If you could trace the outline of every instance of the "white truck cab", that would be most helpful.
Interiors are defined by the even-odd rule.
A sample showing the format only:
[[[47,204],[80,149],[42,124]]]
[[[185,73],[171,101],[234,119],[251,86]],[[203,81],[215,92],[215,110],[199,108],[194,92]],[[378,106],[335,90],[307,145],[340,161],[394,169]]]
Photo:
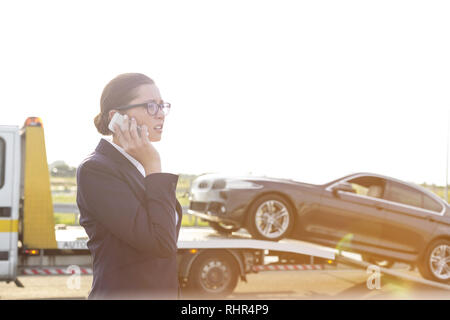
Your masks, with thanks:
[[[0,280],[15,280],[16,276],[18,259],[18,241],[20,194],[20,178],[21,166],[16,164],[21,164],[21,143],[20,130],[18,126],[0,126]]]

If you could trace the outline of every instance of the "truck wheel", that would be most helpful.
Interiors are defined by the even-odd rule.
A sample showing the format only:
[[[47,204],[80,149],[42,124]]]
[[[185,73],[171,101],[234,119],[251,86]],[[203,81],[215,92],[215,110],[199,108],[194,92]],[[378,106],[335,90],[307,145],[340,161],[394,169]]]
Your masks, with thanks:
[[[421,260],[417,265],[420,273],[424,278],[444,283],[450,283],[450,241],[445,239],[438,239],[430,244],[426,250]]]
[[[194,262],[189,273],[189,278],[186,289],[186,293],[191,297],[206,298],[211,299],[218,298],[220,299],[232,293],[236,286],[238,281],[239,269],[235,261],[229,254],[222,252],[206,252],[199,255]]]
[[[218,232],[224,234],[231,234],[231,233],[239,230],[241,228],[239,227],[233,226],[211,221],[208,222],[211,227]]]
[[[284,198],[276,194],[272,194],[261,197],[250,206],[247,218],[247,228],[249,232],[254,238],[264,240],[277,241],[288,236],[292,229],[294,224],[294,210]]]

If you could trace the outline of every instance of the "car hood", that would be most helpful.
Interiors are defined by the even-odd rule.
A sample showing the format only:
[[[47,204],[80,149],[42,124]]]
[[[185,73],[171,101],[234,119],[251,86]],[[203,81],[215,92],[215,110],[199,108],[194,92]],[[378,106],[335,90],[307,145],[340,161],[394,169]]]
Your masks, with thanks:
[[[260,176],[246,175],[233,175],[219,174],[205,174],[197,178],[200,180],[211,180],[222,179],[239,180],[248,181],[256,183],[262,183],[266,182],[275,183],[288,184],[297,186],[312,187],[318,187],[319,185],[307,183],[302,182],[291,179]]]

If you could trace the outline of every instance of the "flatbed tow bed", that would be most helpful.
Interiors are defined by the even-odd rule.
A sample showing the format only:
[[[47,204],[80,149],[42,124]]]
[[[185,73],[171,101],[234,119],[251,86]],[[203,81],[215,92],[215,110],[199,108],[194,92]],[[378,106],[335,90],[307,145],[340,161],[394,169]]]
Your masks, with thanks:
[[[286,257],[296,257],[304,263],[293,264],[281,263],[285,268],[284,270],[312,270],[323,269],[324,264],[333,262],[335,255],[334,250],[314,244],[295,240],[282,240],[277,242],[251,239],[250,234],[236,232],[231,235],[223,235],[210,228],[193,228],[187,227],[180,229],[180,235],[177,245],[178,249],[177,256],[180,286],[187,291],[193,291],[197,294],[207,294],[211,296],[225,296],[231,293],[237,284],[238,278],[246,282],[246,274],[269,270],[273,270],[274,265],[269,263],[270,260],[282,260]],[[19,269],[19,275],[65,275],[74,273],[85,274],[92,274],[92,262],[87,245],[88,238],[82,227],[67,227],[55,231],[58,250],[56,255],[52,255],[52,250],[41,250],[33,256],[23,256]]]

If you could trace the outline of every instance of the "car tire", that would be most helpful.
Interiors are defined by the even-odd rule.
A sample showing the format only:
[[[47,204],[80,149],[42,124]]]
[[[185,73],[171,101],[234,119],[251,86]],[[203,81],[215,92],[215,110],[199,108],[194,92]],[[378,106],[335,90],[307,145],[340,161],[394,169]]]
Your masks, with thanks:
[[[209,221],[208,222],[209,224],[213,229],[222,234],[231,234],[231,233],[239,230],[241,228],[239,227],[231,226],[227,226],[217,222]]]
[[[282,196],[274,194],[269,194],[257,199],[250,207],[248,211],[247,218],[246,227],[253,238],[262,240],[275,241],[285,238],[291,233],[294,223],[294,210],[292,207]],[[280,225],[280,217],[277,218],[277,215],[282,215],[282,221]],[[277,232],[270,232],[276,228]],[[274,228],[275,220],[277,225]]]
[[[450,283],[450,271],[447,271],[446,276],[444,276],[441,271],[441,276],[438,276],[439,270],[439,262],[441,258],[436,258],[443,250],[441,249],[446,248],[444,254],[444,260],[450,258],[450,240],[444,239],[439,239],[434,241],[428,246],[420,260],[417,264],[420,274],[425,278],[430,280],[437,281],[443,283]],[[443,266],[449,268],[450,264],[449,262],[445,263],[442,263]],[[446,271],[443,268],[442,271]]]
[[[194,299],[198,298],[205,299],[222,299],[231,294],[237,285],[239,274],[239,268],[233,257],[229,254],[225,254],[222,252],[203,252],[195,260],[189,273],[189,279],[187,285],[183,290],[185,296],[189,299]]]

